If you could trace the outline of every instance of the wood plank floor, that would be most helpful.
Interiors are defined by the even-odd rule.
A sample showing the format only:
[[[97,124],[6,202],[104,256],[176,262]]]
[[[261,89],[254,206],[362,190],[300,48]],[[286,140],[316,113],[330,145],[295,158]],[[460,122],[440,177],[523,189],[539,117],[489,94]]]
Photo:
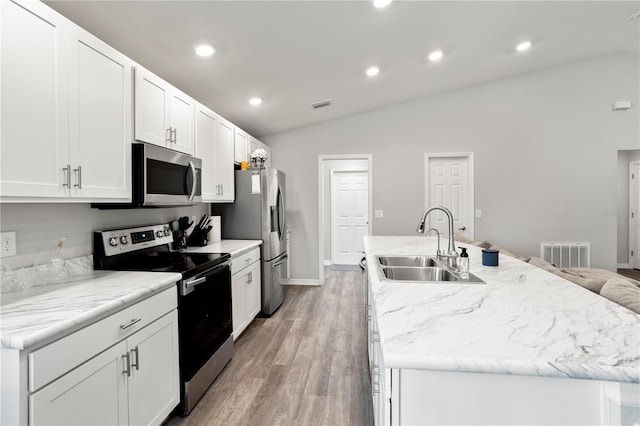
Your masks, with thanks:
[[[368,373],[363,277],[359,271],[327,271],[324,287],[290,286],[286,301],[271,318],[255,320],[235,342],[234,357],[188,417],[171,417],[165,421],[165,426],[195,425],[373,425],[370,381]]]

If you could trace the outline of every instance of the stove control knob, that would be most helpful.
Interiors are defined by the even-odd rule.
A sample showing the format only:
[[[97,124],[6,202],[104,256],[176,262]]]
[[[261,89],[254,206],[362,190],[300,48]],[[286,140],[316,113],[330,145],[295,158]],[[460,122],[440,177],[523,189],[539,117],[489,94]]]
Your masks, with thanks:
[[[162,230],[158,230],[157,232],[156,230],[156,236],[159,238],[163,237],[163,235],[164,235]]]
[[[169,228],[165,228],[164,231],[164,236],[168,236],[172,233],[171,232]]]
[[[120,243],[124,245],[128,244],[128,237],[125,235],[124,235],[120,237]]]
[[[114,247],[118,245],[118,241],[116,237],[111,237],[110,236],[109,241],[110,246]]]

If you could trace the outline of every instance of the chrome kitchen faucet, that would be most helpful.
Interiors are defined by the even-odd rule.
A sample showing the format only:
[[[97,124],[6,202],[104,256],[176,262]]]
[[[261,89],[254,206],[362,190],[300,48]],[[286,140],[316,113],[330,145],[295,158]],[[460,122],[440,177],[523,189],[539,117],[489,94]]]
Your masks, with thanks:
[[[453,216],[450,210],[443,206],[434,206],[425,210],[418,225],[416,232],[419,233],[424,233],[426,219],[429,213],[435,210],[439,210],[443,212],[447,215],[449,231],[449,238],[447,252],[445,255],[439,248],[439,239],[440,235],[438,231],[436,230],[438,234],[438,249],[437,256],[439,259],[446,258],[449,266],[453,268],[457,268],[457,259],[459,255],[456,250],[453,235],[454,231],[453,220]],[[431,227],[427,232],[431,231]]]

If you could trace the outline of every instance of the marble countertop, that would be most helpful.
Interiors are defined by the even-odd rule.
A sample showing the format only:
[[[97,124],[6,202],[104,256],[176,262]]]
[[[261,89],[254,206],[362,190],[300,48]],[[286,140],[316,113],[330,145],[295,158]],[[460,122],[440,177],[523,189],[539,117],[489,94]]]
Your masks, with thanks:
[[[200,247],[189,247],[182,251],[194,253],[230,253],[231,257],[236,256],[256,247],[258,247],[262,244],[262,240],[220,240],[222,241],[209,242],[208,245]]]
[[[29,288],[23,292],[3,294],[0,306],[0,341],[3,348],[24,349],[31,349],[64,336],[165,289],[176,285],[182,274],[163,272],[138,272],[96,271],[70,278],[65,282],[56,284]]]
[[[581,287],[541,269],[500,253],[498,267],[486,267],[481,264],[481,248],[456,243],[456,247],[468,247],[470,259],[470,272],[484,280],[487,284],[432,284],[379,281],[374,255],[406,254],[413,255],[434,255],[436,251],[436,237],[393,237],[371,236],[365,238],[368,273],[378,324],[385,367],[558,377],[640,383],[640,315],[633,312]],[[441,246],[446,247],[447,239],[443,237]]]

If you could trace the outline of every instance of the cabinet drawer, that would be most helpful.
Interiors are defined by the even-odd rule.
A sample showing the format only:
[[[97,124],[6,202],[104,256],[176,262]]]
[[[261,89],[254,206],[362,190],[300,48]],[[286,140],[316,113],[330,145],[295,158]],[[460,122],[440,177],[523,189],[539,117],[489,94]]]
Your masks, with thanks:
[[[232,275],[237,273],[241,271],[253,263],[260,260],[260,251],[259,247],[258,247],[231,259],[231,271]]]
[[[33,392],[80,364],[88,360],[114,344],[151,323],[177,306],[177,287],[174,286],[162,292],[114,314],[29,354],[29,391]]]

